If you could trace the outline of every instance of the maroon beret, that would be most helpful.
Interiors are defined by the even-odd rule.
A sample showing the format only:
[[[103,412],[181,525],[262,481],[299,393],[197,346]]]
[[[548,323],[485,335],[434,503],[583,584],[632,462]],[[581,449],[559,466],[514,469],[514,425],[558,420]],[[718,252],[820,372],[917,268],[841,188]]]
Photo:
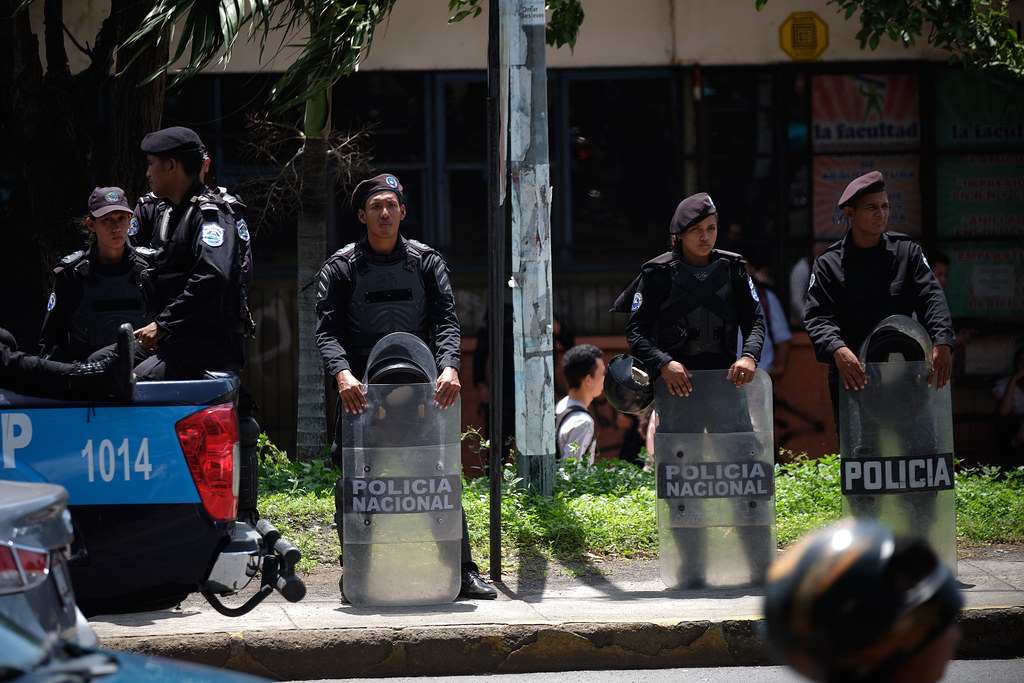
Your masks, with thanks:
[[[858,198],[867,194],[885,191],[884,179],[881,173],[877,171],[873,171],[858,177],[847,186],[839,200],[838,207],[841,208],[851,203]]]

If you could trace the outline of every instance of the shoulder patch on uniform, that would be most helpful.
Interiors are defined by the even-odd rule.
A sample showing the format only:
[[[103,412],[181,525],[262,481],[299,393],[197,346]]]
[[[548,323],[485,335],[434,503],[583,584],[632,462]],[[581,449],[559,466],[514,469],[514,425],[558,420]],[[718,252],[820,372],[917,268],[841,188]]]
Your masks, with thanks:
[[[247,225],[244,219],[239,219],[236,224],[239,237],[244,241],[249,242],[250,236]]]
[[[748,284],[752,297],[755,302],[760,302],[756,289],[756,287],[751,277],[747,275]]]
[[[809,280],[809,282],[808,289],[809,289],[814,286],[815,282],[815,274],[811,273]]]
[[[135,236],[138,232],[139,226],[139,222],[137,218],[133,216],[130,221],[128,232],[128,236]]]
[[[642,293],[636,292],[633,297],[631,305],[631,312],[635,312],[641,307],[643,302],[643,298]]]
[[[47,307],[47,312],[52,311],[56,303],[56,299],[55,292],[51,292],[48,300]]]
[[[931,267],[927,259],[923,253],[922,254],[921,258],[924,265],[931,271]]]
[[[201,238],[204,243],[211,247],[218,247],[222,245],[224,241],[224,228],[216,223],[204,223],[202,226],[202,234]]]

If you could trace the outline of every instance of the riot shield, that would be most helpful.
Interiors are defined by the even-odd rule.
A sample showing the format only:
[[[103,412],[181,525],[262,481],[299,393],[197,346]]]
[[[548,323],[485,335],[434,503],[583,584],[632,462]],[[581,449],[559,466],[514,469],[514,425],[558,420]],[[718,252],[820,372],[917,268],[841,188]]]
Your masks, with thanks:
[[[732,587],[760,584],[776,554],[772,396],[771,381],[766,372],[758,370],[753,381],[738,389],[726,376],[726,370],[692,371],[691,382],[693,389],[689,397],[672,396],[661,380],[655,384],[655,405],[660,421],[655,437],[655,458],[657,470],[657,520],[659,528],[659,564],[662,581],[671,588]]]
[[[461,579],[461,543],[462,533],[460,425],[461,399],[444,411],[434,405],[435,382],[408,384],[367,384],[366,389],[367,409],[360,415],[344,413],[342,430],[343,504],[342,523],[345,597],[354,605],[409,605],[440,604],[453,601],[459,592]],[[383,373],[392,375],[402,363],[388,361]],[[424,343],[411,335],[405,335],[420,345]]]
[[[867,377],[866,387],[857,392],[840,388],[839,425],[843,514],[876,519],[900,535],[924,538],[955,574],[957,566],[956,555],[955,503],[951,395],[949,385],[940,391],[926,385],[930,369],[930,352],[926,359],[909,362],[902,358],[921,356],[914,344],[919,344],[919,323],[903,316],[896,326],[890,318],[872,332],[891,335],[894,329],[907,330],[911,353],[900,353],[898,340],[891,338],[884,344],[894,352],[874,357],[886,359],[873,361],[868,351],[872,338],[868,339],[861,351]]]

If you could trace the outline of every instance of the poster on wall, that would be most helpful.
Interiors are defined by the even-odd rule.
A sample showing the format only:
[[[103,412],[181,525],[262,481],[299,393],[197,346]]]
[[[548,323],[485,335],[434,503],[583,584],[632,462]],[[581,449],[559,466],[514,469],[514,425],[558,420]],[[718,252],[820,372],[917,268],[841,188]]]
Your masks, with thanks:
[[[921,236],[921,197],[919,177],[919,155],[883,156],[844,156],[818,155],[813,158],[814,234],[817,241],[836,241],[845,234],[847,223],[837,207],[837,203],[847,185],[858,176],[876,170],[881,172],[885,180],[886,190],[890,205],[889,229],[916,237]]]
[[[1024,151],[1024,86],[1020,82],[1000,78],[992,75],[955,69],[936,74],[936,141],[939,151],[956,151],[975,152],[982,150],[995,152]]]
[[[904,150],[917,150],[920,146],[920,100],[917,74],[832,74],[812,77],[812,148],[815,153],[830,152],[836,153],[871,152],[876,154]]]
[[[940,239],[960,238],[965,239],[992,238],[1004,239],[1024,237],[1024,152],[1017,154],[957,154],[941,155],[937,162],[936,182],[937,188],[937,234]]]
[[[950,262],[949,278],[945,291],[950,310],[954,317],[1015,318],[1024,315],[1024,246],[1017,242],[981,242],[977,243],[955,242],[939,244],[943,251],[949,256]]]

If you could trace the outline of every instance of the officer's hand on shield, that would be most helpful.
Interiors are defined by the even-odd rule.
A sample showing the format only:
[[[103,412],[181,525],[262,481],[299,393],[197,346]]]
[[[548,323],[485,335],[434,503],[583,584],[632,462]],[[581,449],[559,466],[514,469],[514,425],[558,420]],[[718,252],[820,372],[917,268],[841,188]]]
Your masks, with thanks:
[[[437,389],[434,396],[434,404],[443,409],[453,406],[461,390],[461,386],[458,372],[453,367],[445,367],[437,381]]]
[[[754,360],[748,356],[743,356],[730,366],[726,379],[731,379],[736,387],[740,387],[747,383],[753,381],[756,370],[756,364]]]
[[[833,355],[837,369],[844,385],[847,389],[858,390],[863,389],[866,385],[866,374],[856,355],[847,347],[843,346],[836,350]]]
[[[688,397],[692,389],[690,378],[691,374],[680,362],[673,360],[660,368],[660,375],[665,382],[670,394],[680,396]]]
[[[339,397],[346,412],[357,414],[361,414],[367,405],[363,385],[348,369],[340,371],[336,376]]]
[[[928,387],[932,386],[933,378],[937,383],[936,390],[940,390],[944,388],[948,382],[951,376],[952,359],[951,354],[951,348],[947,345],[935,345],[932,352],[932,362],[928,380]]]

